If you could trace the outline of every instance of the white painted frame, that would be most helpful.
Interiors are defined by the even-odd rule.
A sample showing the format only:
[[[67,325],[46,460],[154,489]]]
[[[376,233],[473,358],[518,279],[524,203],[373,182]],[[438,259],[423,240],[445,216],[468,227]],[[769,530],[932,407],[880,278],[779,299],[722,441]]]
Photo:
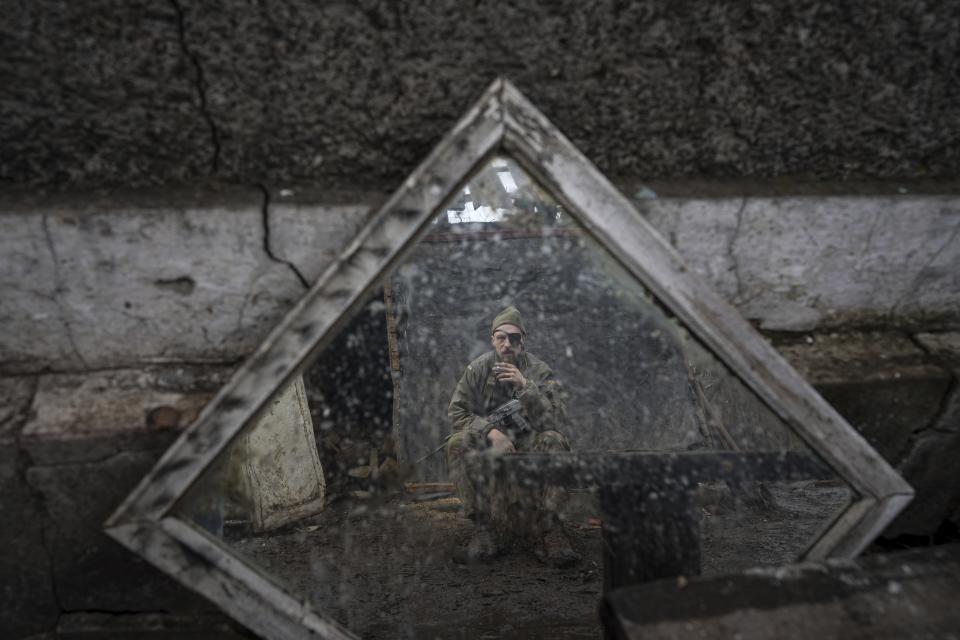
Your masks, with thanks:
[[[340,624],[287,593],[257,567],[236,556],[222,543],[171,513],[176,502],[282,386],[301,371],[311,354],[327,346],[371,292],[400,261],[445,203],[486,159],[499,152],[509,155],[546,188],[641,283],[805,441],[855,491],[854,500],[812,542],[801,559],[850,558],[859,553],[909,503],[914,491],[825,400],[777,353],[735,309],[685,267],[679,255],[595,167],[509,82],[498,79],[369,222],[173,445],[106,523],[107,533],[189,587],[210,599],[241,623],[265,638],[355,638]]]

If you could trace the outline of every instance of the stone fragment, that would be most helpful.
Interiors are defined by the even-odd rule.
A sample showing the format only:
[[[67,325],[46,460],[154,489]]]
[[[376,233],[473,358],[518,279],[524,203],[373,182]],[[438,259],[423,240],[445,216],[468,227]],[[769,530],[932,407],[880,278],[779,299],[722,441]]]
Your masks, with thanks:
[[[684,585],[672,578],[621,588],[606,595],[601,605],[601,618],[606,636],[625,639],[725,638],[740,637],[799,639],[814,638],[949,638],[960,625],[960,610],[954,605],[960,598],[960,545],[956,544],[893,554],[864,557],[858,561],[825,565],[809,564],[750,570],[736,575],[689,578]]]
[[[920,333],[915,336],[916,340],[936,358],[943,362],[944,365],[949,367],[960,375],[960,332],[955,331],[953,332],[931,333]]]
[[[883,532],[884,537],[894,537],[905,534],[925,536],[932,536],[960,505],[960,484],[957,480],[956,464],[960,457],[960,432],[943,432],[930,430],[918,436],[905,460],[898,466],[898,470],[916,492],[914,499]],[[952,404],[960,404],[955,393]]]
[[[890,332],[814,334],[812,344],[803,339],[778,340],[774,346],[868,441],[889,462],[896,465],[905,454],[912,432],[933,421],[951,380],[950,373],[935,363],[905,335]]]
[[[181,425],[182,412],[174,407],[166,406],[160,406],[147,411],[146,424],[148,428],[162,430],[174,429]]]
[[[39,378],[31,416],[23,430],[22,441],[37,464],[101,459],[125,449],[159,449],[168,445],[180,430],[192,422],[212,396],[212,389],[223,383],[230,370],[224,367],[167,366],[92,372],[87,374],[50,374]]]
[[[371,474],[371,467],[368,465],[364,465],[349,469],[347,473],[350,477],[357,478],[368,478]]]
[[[931,536],[960,509],[960,485],[956,478],[956,462],[960,457],[960,387],[956,384],[960,374],[960,332],[918,334],[915,339],[930,353],[931,357],[953,371],[954,381],[947,394],[937,406],[937,414],[933,420],[917,429],[910,447],[897,469],[916,491],[915,498],[884,532],[884,536],[893,537],[905,534]]]

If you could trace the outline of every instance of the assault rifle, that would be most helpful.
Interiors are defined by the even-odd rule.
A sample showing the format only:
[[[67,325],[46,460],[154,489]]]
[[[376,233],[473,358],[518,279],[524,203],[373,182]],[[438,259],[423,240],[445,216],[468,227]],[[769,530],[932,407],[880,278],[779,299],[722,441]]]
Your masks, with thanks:
[[[532,431],[532,427],[522,414],[522,406],[518,399],[513,399],[496,408],[487,418],[487,428],[484,433],[484,444],[486,445],[486,436],[490,429],[496,429],[504,432],[513,437]],[[415,465],[437,453],[444,448],[452,434],[445,437],[443,443],[414,462]]]
[[[527,420],[523,417],[521,402],[517,399],[512,399],[495,409],[488,417],[488,431],[491,429],[497,429],[509,434],[520,435],[532,431],[532,428]]]

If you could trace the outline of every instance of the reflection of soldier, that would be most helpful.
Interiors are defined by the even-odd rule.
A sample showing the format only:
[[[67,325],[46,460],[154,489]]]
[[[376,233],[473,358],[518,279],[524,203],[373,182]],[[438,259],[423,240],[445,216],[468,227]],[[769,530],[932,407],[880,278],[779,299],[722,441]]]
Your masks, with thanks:
[[[557,487],[549,487],[536,496],[523,496],[517,487],[490,487],[489,479],[471,478],[466,469],[464,457],[469,450],[491,448],[497,453],[522,452],[558,452],[571,450],[568,441],[557,429],[565,420],[563,393],[550,368],[539,359],[525,352],[523,339],[525,332],[519,311],[511,306],[500,313],[491,324],[491,340],[494,350],[476,359],[468,365],[458,384],[448,408],[453,431],[446,448],[449,472],[463,503],[465,513],[474,523],[474,531],[466,554],[470,560],[485,560],[496,556],[499,551],[492,524],[508,523],[515,528],[521,517],[531,519],[525,528],[542,543],[536,548],[537,556],[562,566],[572,564],[579,559],[563,534],[556,512],[565,492]],[[491,413],[512,399],[518,400],[524,420],[513,422],[528,423],[529,431],[504,424],[492,425],[488,419]],[[523,513],[508,513],[512,509]]]

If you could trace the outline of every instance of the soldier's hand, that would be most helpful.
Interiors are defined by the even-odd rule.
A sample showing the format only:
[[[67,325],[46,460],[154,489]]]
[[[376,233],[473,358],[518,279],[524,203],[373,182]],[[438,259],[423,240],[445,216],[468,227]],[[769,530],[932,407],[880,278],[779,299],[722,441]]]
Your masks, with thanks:
[[[495,379],[499,382],[511,384],[521,388],[526,384],[526,379],[515,365],[504,362],[498,362],[493,365]]]
[[[502,432],[496,429],[491,429],[487,436],[493,450],[497,453],[504,453],[515,452],[514,446],[511,440]]]

